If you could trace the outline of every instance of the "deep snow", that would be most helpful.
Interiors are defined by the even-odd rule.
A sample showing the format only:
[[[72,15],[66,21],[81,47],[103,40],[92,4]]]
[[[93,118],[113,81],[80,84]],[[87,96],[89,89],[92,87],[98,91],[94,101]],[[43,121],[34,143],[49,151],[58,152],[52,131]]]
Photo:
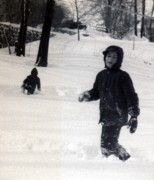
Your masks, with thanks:
[[[49,56],[49,64],[47,68],[37,67],[42,84],[42,91],[30,96],[23,94],[20,87],[25,77],[29,74],[35,63],[39,42],[34,42],[27,45],[26,50],[26,57],[18,57],[14,55],[9,55],[7,49],[0,49],[0,95],[1,99],[0,120],[0,180],[98,180],[138,180],[154,180],[154,123],[153,119],[154,115],[154,97],[153,93],[154,87],[154,44],[137,39],[135,43],[135,50],[133,50],[133,41],[124,41],[114,40],[104,35],[96,34],[92,32],[89,37],[82,37],[79,43],[76,36],[70,36],[66,34],[56,34],[56,36],[50,39]],[[123,47],[125,56],[122,69],[127,71],[131,76],[133,80],[135,88],[139,96],[140,102],[141,114],[139,117],[139,126],[135,134],[130,134],[126,127],[123,127],[119,141],[128,151],[133,156],[126,162],[122,162],[112,155],[107,159],[102,157],[100,151],[100,143],[101,125],[98,125],[99,113],[99,102],[78,103],[78,95],[83,91],[91,88],[95,79],[96,74],[104,67],[102,55],[102,51],[108,46],[114,44]]]

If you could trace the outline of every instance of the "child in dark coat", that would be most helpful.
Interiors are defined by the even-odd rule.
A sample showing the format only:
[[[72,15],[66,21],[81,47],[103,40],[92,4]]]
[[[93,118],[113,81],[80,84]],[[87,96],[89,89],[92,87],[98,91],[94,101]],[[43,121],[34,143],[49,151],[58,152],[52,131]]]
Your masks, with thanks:
[[[89,101],[96,100],[100,99],[100,118],[99,122],[103,125],[102,127],[101,142],[101,148],[102,154],[107,157],[112,154],[113,154],[123,161],[127,160],[131,156],[127,152],[118,142],[119,137],[120,133],[122,127],[126,125],[130,128],[130,132],[133,133],[135,132],[138,124],[137,118],[140,112],[139,107],[139,103],[138,96],[134,89],[133,83],[128,73],[120,69],[123,59],[123,49],[117,46],[110,46],[103,52],[105,65],[105,69],[98,73],[92,89],[88,91],[83,92],[79,97],[79,102],[85,101]],[[131,118],[128,120],[128,116]]]
[[[37,85],[37,89],[40,91],[41,90],[41,86],[40,79],[38,76],[38,72],[36,68],[33,68],[31,72],[31,75],[27,76],[25,80],[23,82],[22,89],[23,87],[23,91],[24,93],[26,89],[27,90],[27,94],[30,95],[30,94],[34,94],[34,92],[36,88]]]

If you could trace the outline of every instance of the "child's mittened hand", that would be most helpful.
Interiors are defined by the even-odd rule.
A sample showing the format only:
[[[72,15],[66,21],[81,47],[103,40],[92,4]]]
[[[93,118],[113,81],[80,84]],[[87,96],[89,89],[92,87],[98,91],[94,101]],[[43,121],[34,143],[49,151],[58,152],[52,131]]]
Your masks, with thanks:
[[[90,97],[90,95],[88,91],[87,91],[83,92],[83,93],[79,95],[79,102],[88,101],[89,101]]]
[[[130,133],[135,133],[136,130],[138,125],[138,122],[136,117],[131,117],[128,123],[128,128],[130,128]]]

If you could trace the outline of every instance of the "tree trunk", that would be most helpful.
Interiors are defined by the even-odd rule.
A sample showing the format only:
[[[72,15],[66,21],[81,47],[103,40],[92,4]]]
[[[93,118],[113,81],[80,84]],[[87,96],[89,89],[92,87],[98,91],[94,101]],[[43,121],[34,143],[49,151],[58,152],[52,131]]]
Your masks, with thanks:
[[[77,29],[78,37],[78,41],[80,41],[80,36],[79,23],[79,12],[77,0],[75,0],[75,5],[77,18]]]
[[[54,0],[47,0],[47,2],[45,16],[43,25],[41,38],[38,52],[36,63],[37,66],[47,67],[48,63],[48,50],[50,34],[51,27],[52,23],[54,8],[54,4],[55,4]]]
[[[18,43],[16,45],[16,54],[17,56],[21,56],[21,55],[25,56],[25,45],[26,41],[27,25],[29,12],[29,8],[30,0],[22,0],[21,6],[22,12],[21,10],[22,14],[22,18],[21,22],[19,35],[18,38]]]
[[[154,11],[154,0],[153,0],[153,4],[151,14],[151,16],[149,28],[150,34],[150,38],[152,38],[152,33],[153,35],[152,29],[153,19],[152,19]]]
[[[145,0],[142,0],[142,15],[141,28],[141,38],[145,35],[145,31],[144,27],[145,19],[144,14],[145,16]]]
[[[106,20],[107,33],[111,33],[112,23],[112,18],[111,20],[112,12],[111,6],[112,4],[112,0],[108,0],[107,14],[107,20],[106,18],[107,22]]]
[[[134,33],[137,37],[138,36],[137,27],[137,22],[138,24],[137,19],[137,0],[134,0]]]

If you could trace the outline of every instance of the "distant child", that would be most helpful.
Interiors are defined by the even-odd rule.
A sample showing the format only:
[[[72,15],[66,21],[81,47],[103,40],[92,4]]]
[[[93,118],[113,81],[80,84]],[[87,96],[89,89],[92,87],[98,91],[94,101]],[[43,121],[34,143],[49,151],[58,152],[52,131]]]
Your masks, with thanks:
[[[25,80],[24,79],[22,87],[23,89],[24,94],[26,89],[27,90],[27,94],[30,95],[30,94],[34,94],[34,92],[36,88],[37,85],[37,89],[40,91],[41,90],[41,86],[40,79],[38,76],[38,72],[36,68],[33,68],[31,72],[31,75],[27,76]]]
[[[120,69],[123,59],[123,49],[117,46],[110,46],[103,52],[105,65],[105,69],[98,73],[92,89],[88,91],[83,92],[79,97],[79,102],[85,101],[89,101],[96,100],[100,99],[100,119],[99,123],[103,124],[102,128],[101,141],[101,153],[107,157],[113,154],[123,161],[127,160],[130,156],[122,146],[118,142],[119,137],[122,126],[128,125],[131,133],[133,133],[136,131],[138,123],[137,118],[140,112],[139,107],[139,103],[138,96],[134,89],[133,83],[128,73]],[[128,116],[131,118],[128,120]]]

